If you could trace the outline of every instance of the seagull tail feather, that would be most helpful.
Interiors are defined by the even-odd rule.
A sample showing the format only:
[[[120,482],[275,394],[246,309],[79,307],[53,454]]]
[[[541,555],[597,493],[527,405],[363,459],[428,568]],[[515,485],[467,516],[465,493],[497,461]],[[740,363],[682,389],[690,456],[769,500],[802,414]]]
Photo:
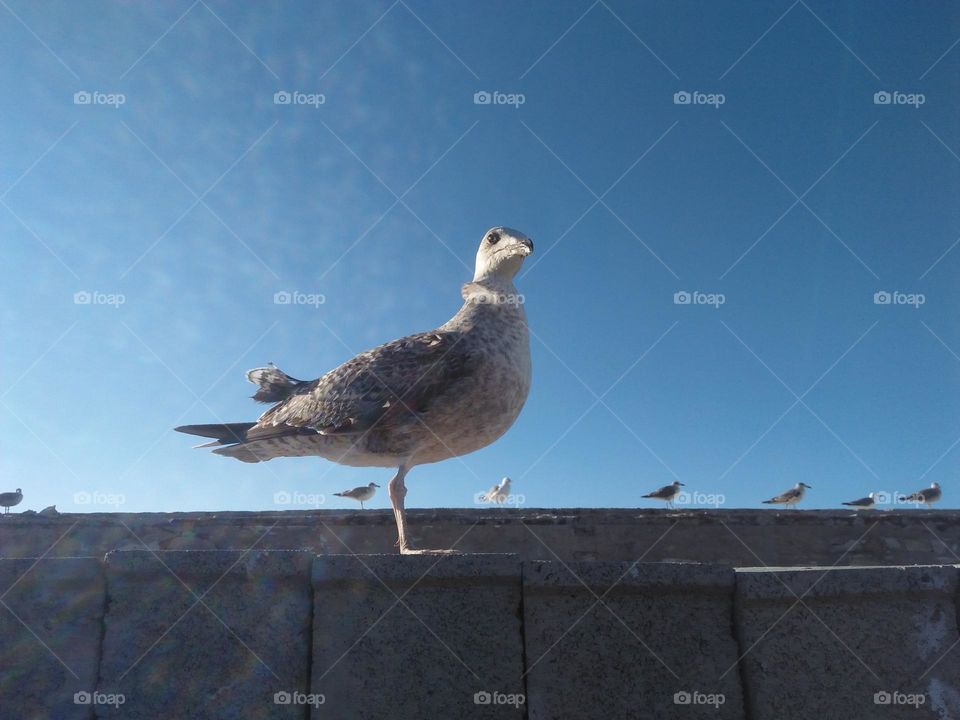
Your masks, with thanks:
[[[225,445],[244,442],[248,430],[254,426],[254,422],[241,422],[237,423],[221,423],[177,426],[174,431],[215,439],[213,442],[204,444],[196,447],[208,447],[218,445]]]
[[[254,400],[266,403],[276,403],[287,399],[298,390],[312,383],[296,379],[282,371],[271,363],[267,366],[248,371],[246,376],[248,381],[259,386],[258,391],[252,396]]]

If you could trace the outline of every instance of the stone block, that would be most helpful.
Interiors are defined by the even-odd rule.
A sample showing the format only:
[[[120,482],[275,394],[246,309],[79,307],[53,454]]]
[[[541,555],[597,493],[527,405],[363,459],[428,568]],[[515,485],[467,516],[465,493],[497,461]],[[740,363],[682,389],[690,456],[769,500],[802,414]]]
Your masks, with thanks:
[[[817,718],[842,718],[849,720],[960,718],[960,646],[954,647],[958,640],[956,600],[957,584],[956,568],[948,566],[903,567],[778,570],[746,570],[737,572],[737,627],[743,654],[742,664],[751,718],[783,720]]]
[[[285,701],[295,693],[307,692],[311,606],[310,573],[312,554],[298,551],[120,551],[108,553],[105,566],[110,603],[107,609],[99,691],[106,697],[123,695],[122,718],[165,718],[215,719],[303,718],[306,710]],[[114,706],[96,706],[97,718],[117,718]]]
[[[314,709],[314,718],[328,718],[412,720],[461,717],[478,718],[511,716],[522,717],[523,671],[520,561],[513,555],[477,555],[441,556],[360,555],[318,556],[313,567],[314,604],[312,692],[323,696],[324,704]]]
[[[675,563],[586,563],[534,562],[524,563],[524,612],[528,706],[529,720],[616,718],[744,718],[737,662],[738,653],[732,626],[734,573],[730,567]]]
[[[93,716],[83,694],[92,692],[96,686],[105,598],[105,585],[101,564],[95,559],[37,559],[0,560],[0,716],[25,720],[87,720]]]

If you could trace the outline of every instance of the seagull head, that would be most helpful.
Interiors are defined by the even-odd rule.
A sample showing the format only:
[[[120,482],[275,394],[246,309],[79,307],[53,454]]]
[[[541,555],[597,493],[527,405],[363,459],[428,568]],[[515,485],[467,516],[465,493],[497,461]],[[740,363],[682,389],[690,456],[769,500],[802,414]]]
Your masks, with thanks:
[[[509,488],[512,481],[509,477],[504,477],[501,481],[499,488],[501,491]]]
[[[796,486],[798,489],[801,488],[812,489],[811,486],[810,486],[803,482],[799,482]]]
[[[937,482],[932,482],[930,487],[933,489],[940,489],[940,484]]]
[[[381,487],[377,484],[373,482],[370,482],[368,485],[369,488],[378,488]]]
[[[672,483],[672,485],[676,487],[682,486],[686,485],[685,484],[677,480]]]
[[[524,258],[533,252],[533,241],[523,233],[506,227],[494,227],[484,235],[477,253],[476,260],[474,281],[491,280],[502,280],[511,281],[521,267]]]

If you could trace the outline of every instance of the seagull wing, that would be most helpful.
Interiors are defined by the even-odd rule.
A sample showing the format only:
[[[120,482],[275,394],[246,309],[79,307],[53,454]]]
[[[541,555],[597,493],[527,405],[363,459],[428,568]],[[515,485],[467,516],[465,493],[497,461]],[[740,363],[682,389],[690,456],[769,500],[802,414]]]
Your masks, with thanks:
[[[405,337],[360,354],[315,381],[301,385],[293,394],[264,413],[246,436],[251,441],[261,435],[270,435],[285,427],[294,431],[308,429],[325,434],[365,432],[376,425],[384,429],[413,421],[429,409],[434,399],[451,390],[455,384],[473,373],[474,363],[460,332],[433,331]]]
[[[674,485],[666,485],[653,492],[641,497],[650,498],[666,498],[672,496],[675,491]]]
[[[768,504],[776,504],[789,502],[796,498],[799,494],[799,490],[793,488],[764,502]]]

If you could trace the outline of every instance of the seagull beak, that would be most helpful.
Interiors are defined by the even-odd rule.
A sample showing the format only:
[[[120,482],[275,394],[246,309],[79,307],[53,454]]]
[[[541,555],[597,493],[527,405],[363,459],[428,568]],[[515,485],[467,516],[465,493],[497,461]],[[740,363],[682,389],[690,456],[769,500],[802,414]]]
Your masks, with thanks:
[[[529,238],[525,238],[519,241],[524,249],[521,251],[522,255],[527,256],[533,253],[534,249],[533,241]]]

